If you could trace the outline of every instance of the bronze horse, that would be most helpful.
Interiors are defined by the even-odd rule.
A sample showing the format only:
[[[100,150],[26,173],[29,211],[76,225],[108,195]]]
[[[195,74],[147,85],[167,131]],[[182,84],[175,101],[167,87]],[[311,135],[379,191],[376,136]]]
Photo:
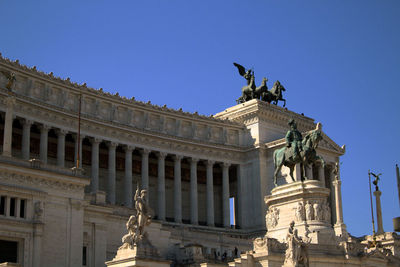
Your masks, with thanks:
[[[283,106],[284,108],[286,104],[286,100],[282,98],[282,91],[285,91],[285,89],[281,84],[279,81],[276,81],[270,91],[264,92],[266,93],[261,94],[261,100],[265,101],[269,103],[274,102],[273,104],[277,105],[278,101],[280,100],[284,102]]]
[[[290,169],[290,175],[294,183],[293,171],[296,164],[301,163],[301,177],[304,177],[304,179],[308,179],[305,174],[305,167],[317,161],[321,162],[323,167],[325,167],[325,163],[324,159],[320,156],[316,154],[316,149],[320,140],[322,140],[322,133],[320,129],[316,129],[306,135],[302,141],[302,151],[300,151],[300,157],[298,157],[294,160],[290,149],[286,147],[281,148],[274,151],[273,156],[274,163],[275,167],[274,178],[274,183],[277,187],[277,176],[281,169],[283,165],[284,165]]]

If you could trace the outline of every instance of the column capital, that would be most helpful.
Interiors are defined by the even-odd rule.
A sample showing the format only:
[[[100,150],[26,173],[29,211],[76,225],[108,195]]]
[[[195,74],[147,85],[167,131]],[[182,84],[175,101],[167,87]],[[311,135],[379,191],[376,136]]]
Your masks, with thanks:
[[[49,131],[52,127],[49,125],[43,124],[39,126],[39,129],[42,131]]]
[[[210,165],[212,168],[215,163],[215,161],[211,160],[207,160],[206,163],[208,168]]]
[[[80,133],[80,139],[82,142],[84,138],[86,138],[85,134]],[[73,140],[76,141],[77,139],[77,133],[74,135],[72,135]]]
[[[33,123],[33,121],[32,120],[24,119],[23,124],[25,126],[29,126],[30,127]]]
[[[102,139],[97,137],[93,137],[92,139],[91,137],[91,143],[94,144],[98,144],[102,142]]]
[[[182,160],[184,156],[182,155],[175,154],[177,155],[173,155],[174,162],[175,161],[181,161]]]
[[[68,130],[64,129],[59,129],[55,132],[57,132],[57,135],[65,136],[68,132]]]
[[[130,145],[126,145],[125,148],[125,152],[128,153],[132,153],[135,148],[134,146]]]
[[[223,168],[229,168],[231,165],[231,163],[226,162],[222,162],[221,165]]]
[[[150,154],[151,150],[146,148],[144,148],[141,150],[141,154],[143,155],[147,155],[148,156]]]
[[[197,164],[199,162],[199,158],[191,157],[193,158],[189,158],[190,163]]]
[[[112,149],[115,149],[118,145],[118,143],[111,141],[108,143],[108,147]]]
[[[164,160],[168,154],[167,152],[163,152],[161,151],[157,153],[157,155],[159,159],[163,159]]]
[[[380,197],[382,193],[380,193],[382,192],[378,190],[373,192],[374,196]]]
[[[341,180],[336,180],[332,181],[332,184],[335,186],[339,185],[340,187],[341,183]]]

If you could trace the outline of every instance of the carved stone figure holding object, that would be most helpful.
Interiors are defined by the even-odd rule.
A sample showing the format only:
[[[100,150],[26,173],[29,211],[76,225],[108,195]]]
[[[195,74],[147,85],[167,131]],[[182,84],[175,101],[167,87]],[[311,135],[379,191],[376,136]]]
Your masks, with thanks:
[[[292,221],[288,230],[286,237],[286,244],[287,248],[285,253],[285,257],[284,266],[291,267],[296,267],[300,264],[304,264],[302,265],[306,267],[309,267],[308,248],[308,243],[303,241],[298,235],[297,229],[294,228],[295,223],[296,222]]]
[[[145,233],[144,228],[151,223],[151,217],[148,206],[146,202],[146,198],[147,190],[141,190],[139,193],[139,188],[137,188],[134,199],[135,203],[136,215],[131,215],[126,225],[128,232],[129,233],[122,237],[123,247],[129,247],[131,248],[145,237],[146,237]]]
[[[296,164],[300,163],[301,167],[301,175],[304,179],[308,179],[305,173],[305,168],[310,164],[316,163],[317,161],[321,162],[323,167],[325,167],[325,163],[324,159],[320,156],[316,154],[316,149],[320,140],[322,140],[321,124],[318,122],[316,129],[306,134],[305,138],[301,138],[301,133],[297,129],[296,124],[294,120],[290,120],[289,124],[291,128],[286,135],[286,146],[282,148],[274,150],[273,157],[275,167],[274,178],[274,183],[277,187],[277,177],[283,165],[290,169],[290,176],[294,182],[293,172]]]

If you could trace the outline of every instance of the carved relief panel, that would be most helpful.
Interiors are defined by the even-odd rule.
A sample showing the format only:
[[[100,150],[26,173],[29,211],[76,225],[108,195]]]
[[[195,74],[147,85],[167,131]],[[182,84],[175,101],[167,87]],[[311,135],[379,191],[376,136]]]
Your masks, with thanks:
[[[32,91],[31,96],[38,99],[43,99],[45,88],[45,84],[41,82],[37,81],[35,81],[34,84]]]
[[[111,118],[111,114],[112,112],[111,108],[112,108],[110,103],[104,102],[100,102],[99,106],[98,115],[99,115],[101,119],[108,120],[112,119]]]

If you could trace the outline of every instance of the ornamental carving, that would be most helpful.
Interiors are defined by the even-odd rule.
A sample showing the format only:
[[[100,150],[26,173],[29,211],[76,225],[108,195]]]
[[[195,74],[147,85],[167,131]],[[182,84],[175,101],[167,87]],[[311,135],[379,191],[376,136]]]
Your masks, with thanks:
[[[268,211],[267,210],[266,219],[267,228],[270,229],[275,228],[277,225],[279,221],[279,215],[280,211],[279,209],[275,207],[275,208],[270,207]]]
[[[17,182],[17,183],[25,185],[29,184],[41,187],[53,188],[70,191],[71,192],[80,192],[84,189],[84,185],[79,185],[68,183],[57,181],[49,180],[44,178],[28,176],[23,175],[14,173],[2,172],[0,172],[1,181],[2,180],[8,181],[13,183]]]

